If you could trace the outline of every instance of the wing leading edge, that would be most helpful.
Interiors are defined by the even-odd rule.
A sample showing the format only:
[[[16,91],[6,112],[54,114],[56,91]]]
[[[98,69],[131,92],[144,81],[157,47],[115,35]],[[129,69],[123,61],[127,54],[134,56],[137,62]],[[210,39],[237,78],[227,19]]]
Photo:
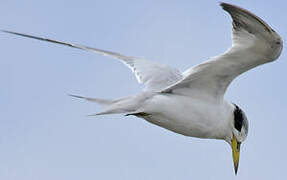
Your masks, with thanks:
[[[92,52],[106,56],[109,56],[120,60],[130,68],[135,75],[139,83],[145,84],[145,90],[154,91],[159,91],[178,81],[182,79],[182,75],[179,70],[170,67],[166,65],[163,65],[159,63],[151,61],[141,58],[131,56],[127,56],[117,53],[96,48],[89,47],[87,46],[70,43],[50,39],[41,37],[34,36],[26,34],[10,31],[4,30],[0,30],[3,32],[20,36],[39,40],[58,44]]]
[[[281,53],[283,43],[281,38],[270,26],[257,16],[242,8],[226,3],[221,3],[222,8],[230,14],[232,18],[232,47],[223,54],[213,58],[203,63],[191,68],[184,72],[184,78],[162,91],[163,92],[171,92],[184,95],[191,96],[195,94],[201,94],[204,96],[213,97],[217,99],[223,97],[228,86],[234,78],[250,69],[262,64],[276,60]],[[194,93],[199,92],[201,93]]]

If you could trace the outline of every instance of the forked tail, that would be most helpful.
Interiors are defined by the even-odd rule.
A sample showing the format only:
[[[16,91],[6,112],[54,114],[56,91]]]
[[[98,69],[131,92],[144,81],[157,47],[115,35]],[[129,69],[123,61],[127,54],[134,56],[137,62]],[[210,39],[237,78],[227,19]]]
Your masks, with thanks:
[[[69,94],[70,96],[83,99],[92,102],[94,102],[104,107],[104,111],[93,114],[88,115],[88,116],[92,116],[110,114],[126,114],[137,113],[137,105],[133,103],[132,98],[128,97],[114,100],[103,99],[99,98],[94,98],[81,96]]]

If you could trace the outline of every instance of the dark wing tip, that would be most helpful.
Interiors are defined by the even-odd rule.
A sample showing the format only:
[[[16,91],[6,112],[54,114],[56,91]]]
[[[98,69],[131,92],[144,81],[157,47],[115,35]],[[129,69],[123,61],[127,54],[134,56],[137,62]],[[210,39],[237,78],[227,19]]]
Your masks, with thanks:
[[[7,33],[10,33],[6,30],[0,29],[0,31]]]
[[[229,4],[224,2],[220,2],[220,6],[223,8],[226,6],[231,5]]]
[[[220,2],[220,6],[225,10],[227,9],[225,8],[235,7],[239,8],[236,6],[228,3],[222,2]]]
[[[24,37],[38,40],[50,42],[50,43],[54,43],[63,45],[79,49],[82,49],[86,50],[86,49],[78,45],[72,44],[73,43],[68,43],[56,40],[40,37],[27,34],[15,32],[14,31],[4,30],[1,29],[0,31],[2,32],[11,34]]]
[[[231,15],[234,21],[237,21],[240,17],[241,16],[248,17],[254,20],[263,26],[265,30],[267,30],[270,34],[273,31],[271,27],[269,27],[269,25],[260,18],[254,14],[250,12],[247,10],[235,5],[227,3],[222,2],[221,1],[220,6]]]
[[[1,32],[12,34],[17,35],[24,36],[24,34],[19,33],[7,30],[0,29]]]
[[[67,95],[73,97],[78,98],[85,99],[85,97],[77,95],[71,94],[69,94]]]
[[[231,4],[223,2],[220,2],[220,6],[225,10],[228,11],[232,9],[234,10],[235,9],[243,10],[244,11],[248,12],[248,11],[238,6]]]

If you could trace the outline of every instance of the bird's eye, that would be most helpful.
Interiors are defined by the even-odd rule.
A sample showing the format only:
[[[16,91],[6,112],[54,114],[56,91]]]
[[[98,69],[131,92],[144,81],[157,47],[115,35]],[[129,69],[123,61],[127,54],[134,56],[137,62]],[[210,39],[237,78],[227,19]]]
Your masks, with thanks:
[[[282,43],[279,41],[277,41],[276,44],[279,45]]]

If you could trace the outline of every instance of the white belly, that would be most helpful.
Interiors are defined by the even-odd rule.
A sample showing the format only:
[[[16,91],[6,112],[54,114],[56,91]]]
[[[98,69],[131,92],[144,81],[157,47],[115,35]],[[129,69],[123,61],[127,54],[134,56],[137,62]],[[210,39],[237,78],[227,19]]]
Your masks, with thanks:
[[[201,100],[189,97],[171,94],[158,94],[150,99],[144,106],[144,112],[150,115],[141,117],[152,123],[175,132],[183,135],[202,138],[223,139],[225,138],[227,132],[226,131],[228,124],[227,118],[224,112],[224,103],[217,103],[205,102]]]

